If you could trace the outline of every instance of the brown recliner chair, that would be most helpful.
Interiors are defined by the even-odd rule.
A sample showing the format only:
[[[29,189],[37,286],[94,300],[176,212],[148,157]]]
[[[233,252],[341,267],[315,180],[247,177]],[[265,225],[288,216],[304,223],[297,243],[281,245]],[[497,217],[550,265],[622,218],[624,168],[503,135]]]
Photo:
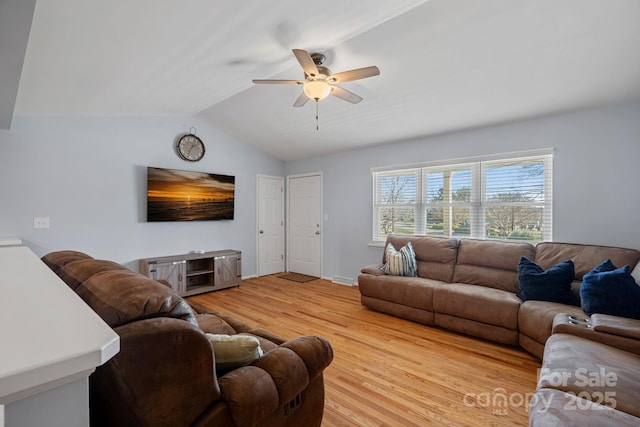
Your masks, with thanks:
[[[324,407],[323,371],[332,361],[333,354],[330,344],[321,337],[305,336],[286,341],[264,330],[252,328],[223,314],[210,311],[201,306],[190,305],[168,287],[111,261],[96,260],[85,254],[74,251],[57,251],[44,256],[42,260],[90,306],[120,337],[120,352],[90,375],[90,406],[92,426],[144,427],[221,426],[320,426]],[[205,333],[224,334],[249,334],[259,339],[264,355],[247,366],[216,373],[215,357],[212,345]]]

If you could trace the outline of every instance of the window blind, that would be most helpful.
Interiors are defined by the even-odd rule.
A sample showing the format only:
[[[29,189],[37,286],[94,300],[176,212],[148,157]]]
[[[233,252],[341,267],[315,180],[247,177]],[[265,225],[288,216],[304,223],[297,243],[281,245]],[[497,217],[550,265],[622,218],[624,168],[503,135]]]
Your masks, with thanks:
[[[388,234],[415,234],[497,239],[504,240],[548,241],[552,239],[552,151],[545,154],[501,158],[495,155],[488,160],[427,166],[390,170],[373,171],[374,192],[373,203],[373,242],[383,242]]]

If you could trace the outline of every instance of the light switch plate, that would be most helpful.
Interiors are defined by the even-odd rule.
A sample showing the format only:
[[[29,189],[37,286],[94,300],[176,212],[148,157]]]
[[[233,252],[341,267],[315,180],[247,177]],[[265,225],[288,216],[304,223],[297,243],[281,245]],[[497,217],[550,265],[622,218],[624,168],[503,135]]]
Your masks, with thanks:
[[[37,229],[46,229],[50,228],[50,221],[49,217],[34,217],[34,228]]]

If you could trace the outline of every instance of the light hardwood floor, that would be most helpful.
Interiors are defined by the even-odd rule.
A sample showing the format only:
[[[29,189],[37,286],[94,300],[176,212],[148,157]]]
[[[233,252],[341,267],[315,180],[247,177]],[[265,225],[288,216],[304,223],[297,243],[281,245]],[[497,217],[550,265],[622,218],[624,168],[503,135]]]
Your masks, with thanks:
[[[262,328],[288,339],[301,335],[319,335],[328,339],[334,350],[334,360],[325,372],[326,402],[323,426],[526,426],[528,422],[526,402],[535,388],[539,361],[520,349],[500,345],[400,319],[367,309],[360,304],[358,289],[321,280],[301,284],[279,278],[275,275],[243,281],[240,287],[194,296],[191,300],[228,314],[250,325]]]

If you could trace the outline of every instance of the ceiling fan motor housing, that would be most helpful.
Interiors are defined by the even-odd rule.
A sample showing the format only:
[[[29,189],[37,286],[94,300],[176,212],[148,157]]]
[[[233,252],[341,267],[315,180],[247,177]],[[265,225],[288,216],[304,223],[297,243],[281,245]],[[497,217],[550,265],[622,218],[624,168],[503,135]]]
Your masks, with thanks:
[[[326,57],[324,54],[320,53],[313,53],[309,55],[317,67],[318,66],[322,65],[326,59]]]
[[[333,74],[330,69],[326,67],[322,66],[322,65],[326,59],[326,55],[319,53],[312,53],[310,56],[316,66],[319,75],[310,75],[304,72],[305,78],[307,80],[321,80],[323,81]]]
[[[318,74],[319,75],[313,76],[309,76],[305,71],[305,78],[310,78],[314,80],[324,80],[333,74],[329,68],[322,66],[317,66]]]

